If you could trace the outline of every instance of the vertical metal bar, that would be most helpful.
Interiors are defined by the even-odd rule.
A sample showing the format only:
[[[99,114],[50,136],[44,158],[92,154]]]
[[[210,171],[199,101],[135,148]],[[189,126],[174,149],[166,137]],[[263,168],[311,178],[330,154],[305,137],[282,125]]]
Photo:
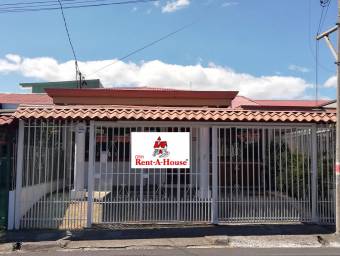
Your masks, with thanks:
[[[33,150],[32,167],[31,177],[31,182],[28,184],[31,185],[33,187],[35,184],[35,177],[36,159],[36,153],[37,127],[37,119],[35,119],[34,124],[33,144]],[[33,189],[32,193],[33,195],[28,203],[33,206],[29,209],[28,219],[29,217],[29,226],[31,229],[34,225],[33,220],[34,222],[35,203],[33,201],[35,197],[35,190]]]
[[[68,195],[69,193],[68,200],[71,205],[72,201],[71,199],[72,181],[72,177],[74,177],[74,173],[75,171],[75,167],[73,163],[75,163],[75,143],[73,135],[74,127],[75,127],[73,121],[73,119],[70,124],[69,131],[69,152],[66,153],[69,157],[68,165],[69,184]],[[84,205],[82,201],[80,203],[80,207],[81,209],[79,217],[81,222],[81,227],[85,227],[85,223],[83,223],[83,215],[84,211],[83,206]],[[73,180],[73,188],[76,181],[75,178]],[[85,160],[85,156],[83,154],[82,159]],[[80,200],[76,197],[79,202]],[[84,150],[85,152],[85,147]],[[82,194],[81,197],[83,196]]]
[[[289,182],[288,171],[289,173],[288,166],[288,137],[287,139],[288,135],[286,134],[289,134],[287,129],[284,130],[285,136],[284,135],[285,141],[285,182],[286,186],[285,190],[286,194],[285,201],[286,201],[285,208],[286,208],[285,213],[285,220],[288,220],[289,218]]]
[[[23,150],[26,151],[25,155],[23,158],[23,166],[26,165],[26,167],[27,168],[23,168],[23,179],[22,186],[27,187],[29,186],[29,178],[30,174],[29,172],[31,164],[30,154],[31,150],[31,121],[30,118],[27,122],[27,128],[26,126],[27,134],[27,139],[26,141],[24,136],[24,143]],[[28,223],[28,218],[24,216],[23,219],[22,225],[24,228],[27,227]],[[26,201],[27,196],[25,192],[24,194],[24,198],[26,205],[27,203],[27,199]],[[24,124],[24,132],[25,130],[25,122]],[[22,201],[20,205],[24,204],[23,203]],[[26,145],[26,150],[25,148]]]
[[[244,149],[243,142],[244,144],[243,138],[244,132],[244,128],[242,128],[240,129],[241,133],[241,139],[240,137],[241,144],[241,201],[240,199],[241,207],[241,219],[243,220],[245,214],[244,195],[244,159],[245,161],[244,154]]]
[[[47,185],[47,181],[48,161],[48,136],[49,126],[49,122],[50,121],[46,120],[46,125],[45,142],[45,149],[44,156],[45,154],[44,171],[44,185]],[[42,200],[43,202],[43,217],[44,215],[43,223],[43,227],[46,228],[47,228],[46,224],[47,212],[47,193],[44,193]]]
[[[238,221],[240,209],[239,208],[239,169],[238,162],[239,158],[238,145],[238,129],[236,126],[235,131],[235,178],[236,176],[235,185],[235,190],[236,196],[234,201],[233,199],[234,211],[234,218]]]
[[[99,174],[97,177],[97,171],[95,167],[95,174],[96,178],[99,176],[98,184],[98,188],[95,188],[95,192],[97,197],[98,204],[97,202],[96,205],[102,208],[103,206],[103,201],[101,196],[102,192],[102,170],[103,172],[102,163],[102,157],[104,156],[103,151],[103,126],[99,126],[99,149]],[[99,214],[94,215],[94,217],[98,217],[92,221],[99,223],[100,221],[99,217],[100,218]],[[96,137],[95,139],[95,143],[97,144],[97,139]],[[95,130],[97,130],[98,128],[97,126]],[[96,131],[96,136],[97,138],[97,133]]]
[[[301,141],[301,149],[302,173],[302,201],[303,199],[302,206],[302,210],[301,208],[302,213],[302,217],[305,221],[306,215],[305,206],[306,200],[305,175],[305,151],[308,150],[308,149],[305,144],[305,137],[306,129],[304,129],[302,130]]]
[[[255,221],[256,219],[256,203],[255,182],[255,143],[257,135],[257,133],[255,136],[255,131],[253,127],[252,129],[252,166],[252,196],[251,200],[252,214],[252,220]]]
[[[43,126],[43,122],[40,122],[39,133],[40,133],[39,140],[39,148],[38,173],[38,178],[37,185],[39,186],[41,183],[41,178],[42,152],[42,140]],[[37,209],[35,219],[35,227],[41,227],[41,218],[42,220],[41,213],[41,202],[42,204],[41,196],[43,195],[38,195],[36,206]]]
[[[258,180],[257,185],[258,183],[258,190],[257,188],[258,194],[258,204],[257,214],[258,220],[262,218],[261,201],[262,203],[261,196],[261,164],[262,166],[261,157],[260,145],[261,139],[261,131],[259,127],[257,130],[258,141],[257,139],[257,160],[258,166],[257,170],[258,174],[257,176]]]
[[[62,187],[62,203],[60,204],[63,209],[68,209],[66,208],[71,206],[67,204],[69,203],[64,201],[66,201],[65,193],[66,185],[66,165],[67,147],[67,142],[68,140],[66,130],[67,132],[67,122],[66,120],[63,124],[64,135],[62,139],[63,139],[62,144],[63,142],[63,152],[64,150],[63,159],[63,164]],[[65,218],[62,213],[60,217],[61,218]]]
[[[53,227],[53,218],[54,214],[53,209],[53,199],[54,201],[53,189],[54,175],[55,161],[54,157],[55,153],[55,121],[53,118],[52,127],[52,131],[51,154],[51,166],[49,175],[50,175],[49,181],[50,183],[50,191],[49,198],[50,196],[49,203],[49,227]]]
[[[245,217],[249,222],[250,216],[250,210],[249,212],[250,206],[249,208],[250,201],[249,182],[249,148],[249,130],[247,127],[246,132],[246,151],[247,155],[246,158],[247,164],[246,162],[247,179],[247,198],[245,210]]]
[[[16,168],[16,181],[15,202],[15,230],[20,228],[21,211],[20,207],[21,205],[21,201],[22,181],[23,166],[23,162],[24,156],[23,158],[24,148],[24,121],[19,119],[18,145],[17,159]]]
[[[110,185],[108,177],[108,168],[109,152],[109,127],[106,127],[106,143],[105,148],[106,152],[105,167],[105,192],[103,206],[103,220],[101,221],[107,222],[108,220],[109,209],[108,198],[109,192],[110,194],[109,185]]]
[[[280,127],[279,129],[279,164],[279,176],[280,196],[280,201],[279,214],[281,222],[283,219],[284,208],[283,207],[283,190],[282,185],[283,187],[282,176],[282,149],[283,145],[282,138],[282,131]]]
[[[124,221],[126,217],[126,204],[127,199],[125,193],[125,157],[125,141],[126,129],[127,128],[123,127],[123,136],[122,155],[122,172],[121,170],[122,176],[122,199],[123,203],[121,204],[122,206],[122,221]]]
[[[212,206],[211,210],[212,214],[211,222],[214,224],[218,224],[218,206],[217,201],[218,197],[217,190],[218,183],[217,174],[217,165],[218,161],[217,156],[217,128],[213,127],[212,128]]]
[[[180,175],[180,170],[179,168],[175,169],[177,170],[177,196],[176,194],[177,200],[177,221],[181,220],[180,219],[180,206],[181,208],[180,199],[181,201],[180,194],[181,189],[180,178],[181,178]],[[177,132],[180,132],[180,130],[178,126],[177,128]]]
[[[219,205],[218,210],[217,217],[219,220],[220,212],[221,208],[222,208],[220,204],[221,196],[221,129],[219,128],[217,128],[217,142],[218,146],[217,161],[217,166],[218,170],[217,175],[217,183],[218,187],[217,192],[217,204]]]
[[[317,208],[317,139],[316,126],[315,123],[311,129],[312,143],[312,156],[311,177],[312,205],[312,221],[316,223],[317,221],[318,223]]]
[[[276,140],[276,128],[274,128],[273,131],[273,152],[272,150],[274,157],[273,165],[274,169],[273,171],[274,179],[274,200],[273,205],[272,216],[274,220],[277,218],[277,181],[276,177],[277,173],[277,161]]]
[[[60,204],[61,199],[59,197],[59,188],[60,170],[60,157],[61,153],[60,153],[61,135],[61,122],[59,119],[58,128],[58,138],[57,155],[57,170],[56,185],[56,197],[57,202],[55,206],[56,206],[56,217],[54,220],[55,224],[59,223],[58,222],[58,218],[60,218],[61,209]]]
[[[268,130],[266,130],[263,128],[262,129],[262,154],[263,158],[262,162],[263,168],[263,193],[262,204],[261,202],[262,207],[260,208],[264,209],[262,211],[263,215],[262,217],[264,220],[267,216],[267,208],[266,210],[267,205],[266,186],[266,144],[267,146],[266,139],[266,131],[267,131],[268,134]]]
[[[120,143],[121,131],[121,127],[118,127],[117,130],[117,185],[116,189],[117,193],[116,198],[116,207],[117,209],[116,214],[116,218],[117,222],[120,222],[121,220],[121,203],[122,199],[120,195],[120,186],[121,170],[120,172],[121,167],[120,160],[121,154],[120,149],[121,151]]]
[[[132,208],[131,207],[134,203],[130,202],[135,200],[130,195],[131,191],[130,193],[131,180],[132,174],[130,163],[131,159],[130,160],[131,152],[131,140],[129,139],[128,148],[129,155],[128,153],[127,158],[127,164],[128,182],[128,198],[129,202],[128,213],[128,217],[129,221],[134,220],[134,219],[131,215]],[[129,133],[129,137],[130,139],[131,135],[131,128],[132,127],[128,128]]]
[[[111,127],[111,134],[112,132],[111,141],[111,168],[112,172],[111,183],[111,187],[110,204],[110,208],[109,215],[110,213],[109,220],[111,222],[113,222],[115,218],[114,219],[115,209],[115,205],[113,201],[114,189],[114,184],[115,186],[114,179],[115,181],[115,176],[117,176],[117,170],[116,172],[114,168],[115,154],[115,128],[113,127]]]
[[[140,178],[139,193],[140,197],[139,206],[139,220],[142,221],[143,219],[143,202],[144,198],[143,193],[144,193],[143,191],[144,179],[143,175],[144,177],[144,169],[140,169]],[[142,127],[142,131],[144,131],[144,127]]]
[[[93,197],[94,177],[94,172],[95,164],[94,160],[95,148],[96,144],[95,143],[95,128],[94,121],[90,121],[89,140],[89,153],[88,174],[88,195],[87,216],[87,227],[90,228],[92,224],[93,210]]]

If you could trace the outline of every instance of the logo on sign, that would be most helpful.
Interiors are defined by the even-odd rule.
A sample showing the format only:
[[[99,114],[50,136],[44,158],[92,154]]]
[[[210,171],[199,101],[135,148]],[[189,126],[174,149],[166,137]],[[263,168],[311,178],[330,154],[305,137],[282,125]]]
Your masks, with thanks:
[[[190,168],[190,133],[186,132],[133,132],[131,135],[131,168]]]
[[[162,158],[166,157],[170,155],[170,153],[167,148],[168,148],[167,143],[167,141],[162,141],[161,137],[159,136],[157,140],[155,141],[154,146],[154,150],[153,155],[154,157],[157,156],[160,158]]]

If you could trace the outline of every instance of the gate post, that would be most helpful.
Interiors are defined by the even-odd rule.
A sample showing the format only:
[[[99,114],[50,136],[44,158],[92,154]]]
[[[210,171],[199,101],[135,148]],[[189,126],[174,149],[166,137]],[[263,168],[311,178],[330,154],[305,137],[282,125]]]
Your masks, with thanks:
[[[200,176],[199,181],[199,195],[201,199],[205,199],[209,198],[211,194],[209,190],[209,153],[210,155],[209,149],[210,141],[210,128],[208,127],[201,127],[200,126],[198,135],[200,144],[199,145],[199,172]]]
[[[311,131],[312,139],[312,145],[311,174],[311,183],[312,203],[311,201],[312,207],[312,222],[316,223],[320,220],[318,220],[317,207],[317,183],[318,177],[317,158],[318,154],[317,153],[317,134],[316,132],[317,128],[315,123],[312,127]]]
[[[24,158],[23,153],[24,155],[24,122],[23,120],[19,120],[18,140],[17,157],[16,178],[15,199],[15,229],[20,229],[21,210],[20,205],[21,207],[21,200],[22,182],[23,162]]]
[[[88,174],[88,195],[87,216],[87,226],[89,229],[92,225],[93,217],[93,200],[94,174],[93,176],[95,167],[94,162],[95,146],[96,148],[95,139],[95,130],[94,121],[90,121],[89,140],[89,153]]]
[[[85,143],[86,127],[85,123],[78,123],[76,127],[75,144],[75,150],[74,171],[74,186],[72,191],[71,192],[71,197],[74,199],[81,199],[85,197],[84,182],[85,171],[84,167],[85,159]]]
[[[218,168],[217,163],[218,165],[217,150],[218,146],[217,129],[216,127],[212,127],[212,196],[211,213],[212,211],[211,218],[211,222],[214,224],[218,224],[218,202],[217,204],[218,196],[218,179],[217,174],[218,176],[217,170]]]

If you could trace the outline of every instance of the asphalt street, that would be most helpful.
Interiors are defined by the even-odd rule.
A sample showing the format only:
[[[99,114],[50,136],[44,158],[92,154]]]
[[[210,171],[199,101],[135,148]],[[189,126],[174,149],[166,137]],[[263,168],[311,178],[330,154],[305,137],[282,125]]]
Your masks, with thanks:
[[[185,249],[179,248],[177,249],[153,249],[145,250],[141,249],[135,250],[96,250],[86,251],[82,250],[72,251],[61,250],[63,251],[27,252],[15,252],[8,254],[3,255],[47,256],[106,256],[175,256],[238,256],[307,256],[340,256],[340,248],[274,248],[260,249],[244,248],[202,249]]]

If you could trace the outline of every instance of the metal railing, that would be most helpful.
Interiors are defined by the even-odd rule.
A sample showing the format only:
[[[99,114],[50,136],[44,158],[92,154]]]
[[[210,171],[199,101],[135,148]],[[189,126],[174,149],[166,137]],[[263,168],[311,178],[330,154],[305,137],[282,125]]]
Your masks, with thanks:
[[[335,128],[328,125],[318,126],[314,125],[226,124],[221,125],[185,123],[145,123],[100,122],[82,123],[58,120],[28,120],[20,122],[18,143],[16,189],[16,228],[42,228],[79,229],[94,224],[129,223],[146,222],[151,223],[208,222],[281,222],[292,221],[334,224],[334,172]],[[191,164],[190,169],[131,169],[131,152],[130,133],[139,132],[190,132]]]

